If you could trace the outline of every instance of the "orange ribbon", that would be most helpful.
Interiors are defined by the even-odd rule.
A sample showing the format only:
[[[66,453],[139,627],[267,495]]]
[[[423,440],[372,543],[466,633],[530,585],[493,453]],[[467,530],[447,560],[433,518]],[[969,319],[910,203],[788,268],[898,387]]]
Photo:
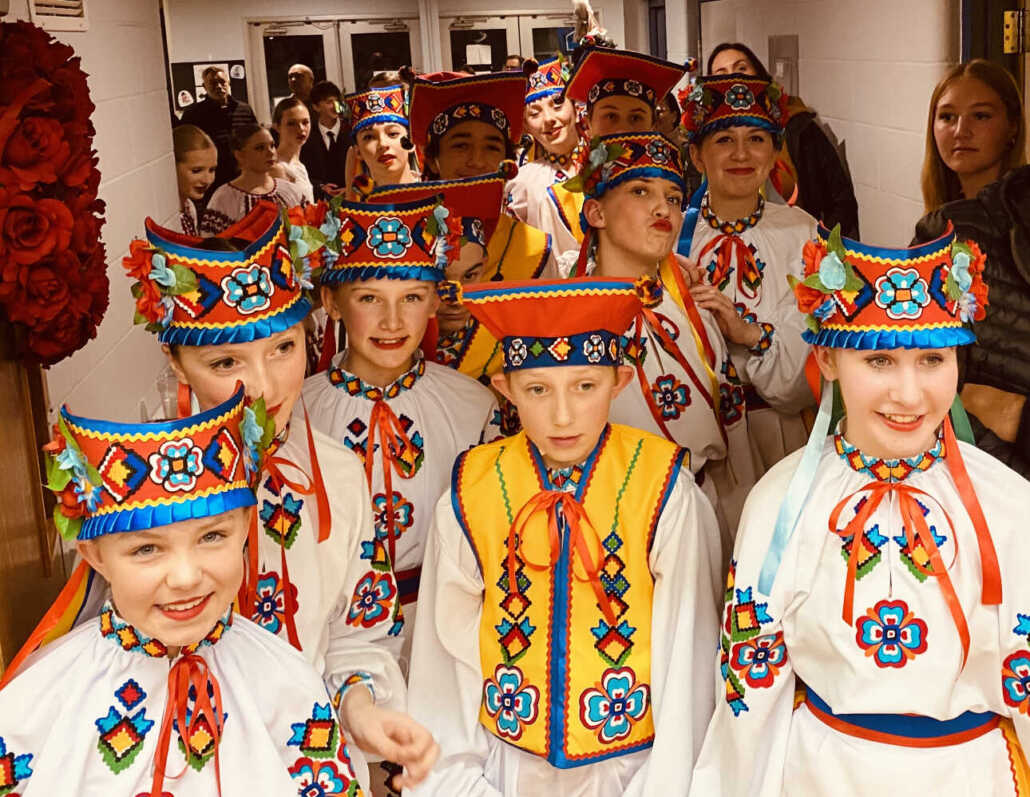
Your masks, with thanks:
[[[400,478],[411,478],[414,474],[414,461],[407,470],[402,465],[404,453],[413,451],[414,447],[396,415],[385,400],[377,399],[374,403],[370,417],[365,456],[365,467],[368,484],[371,489],[374,464],[374,453],[377,435],[379,439],[386,503],[387,544],[391,567],[396,567],[395,538],[395,525],[392,484],[392,475],[395,471]]]
[[[570,568],[574,578],[582,582],[590,582],[601,610],[609,626],[615,627],[617,619],[600,581],[603,547],[599,535],[591,523],[582,505],[570,493],[546,490],[537,493],[520,509],[509,529],[507,544],[507,566],[509,591],[517,591],[517,558],[521,558],[528,567],[540,571],[553,568],[559,560],[561,552],[561,537],[558,525],[557,510],[559,503],[567,526],[570,552],[574,550],[582,562],[585,573],[584,577],[577,576],[574,566]],[[550,549],[549,563],[539,564],[530,561],[523,549],[525,528],[531,517],[541,511],[547,513]],[[593,558],[584,533],[584,527],[591,533],[597,548],[597,559]]]
[[[173,720],[177,727],[187,753],[187,762],[179,775],[167,776],[174,780],[181,777],[189,766],[190,740],[203,722],[211,736],[214,749],[216,784],[220,795],[220,777],[219,748],[223,727],[223,711],[219,684],[211,672],[206,661],[194,653],[187,653],[180,656],[170,669],[168,680],[168,694],[154,762],[154,770],[150,797],[161,797],[167,766],[167,761],[173,728]],[[192,686],[195,695],[194,706],[187,723],[189,691]]]
[[[716,265],[710,280],[711,284],[717,286],[724,280],[729,272],[733,255],[736,254],[737,267],[737,281],[738,289],[742,295],[749,299],[757,299],[757,291],[746,287],[745,276],[749,277],[751,283],[757,283],[760,273],[753,254],[747,244],[736,234],[720,233],[703,247],[697,257],[697,263],[702,263],[706,255],[714,250],[716,251]]]

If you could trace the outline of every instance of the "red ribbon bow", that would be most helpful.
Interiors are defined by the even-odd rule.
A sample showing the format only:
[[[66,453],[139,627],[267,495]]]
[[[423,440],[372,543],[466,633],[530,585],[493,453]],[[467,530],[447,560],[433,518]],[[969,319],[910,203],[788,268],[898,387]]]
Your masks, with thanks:
[[[737,234],[720,233],[703,247],[697,258],[698,263],[702,263],[707,254],[716,249],[716,263],[714,272],[711,276],[711,285],[719,286],[729,272],[734,253],[736,254],[738,291],[747,298],[756,299],[757,291],[748,287],[757,284],[760,274],[754,255],[748,245]]]
[[[386,401],[379,399],[374,402],[369,423],[365,456],[365,469],[368,483],[371,489],[374,466],[374,453],[377,435],[378,436],[386,499],[387,545],[391,566],[396,567],[397,562],[395,550],[396,546],[392,482],[392,475],[395,471],[400,478],[412,478],[415,470],[413,459],[404,460],[406,454],[414,455],[415,446],[408,437],[400,421]]]

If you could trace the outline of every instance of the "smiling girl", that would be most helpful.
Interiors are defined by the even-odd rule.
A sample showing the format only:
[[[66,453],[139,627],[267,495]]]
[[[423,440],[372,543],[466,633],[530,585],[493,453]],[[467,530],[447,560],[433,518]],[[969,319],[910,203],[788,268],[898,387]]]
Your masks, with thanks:
[[[213,141],[199,128],[192,125],[181,125],[173,129],[173,138],[180,209],[178,220],[179,231],[189,235],[197,235],[199,222],[198,213],[198,203],[202,203],[205,194],[213,183],[217,167],[218,154]]]

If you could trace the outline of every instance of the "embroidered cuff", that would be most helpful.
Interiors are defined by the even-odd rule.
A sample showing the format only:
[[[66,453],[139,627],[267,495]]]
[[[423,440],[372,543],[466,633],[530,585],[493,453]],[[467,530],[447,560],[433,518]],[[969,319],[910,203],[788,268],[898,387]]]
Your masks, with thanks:
[[[362,671],[357,671],[346,678],[335,694],[332,699],[334,709],[338,711],[342,703],[343,698],[348,690],[352,687],[359,684],[363,685],[368,688],[375,703],[376,696],[373,677],[369,673]]]
[[[775,327],[771,324],[764,322],[757,322],[762,330],[761,337],[755,346],[748,349],[750,353],[757,356],[761,356],[770,348],[775,331]]]

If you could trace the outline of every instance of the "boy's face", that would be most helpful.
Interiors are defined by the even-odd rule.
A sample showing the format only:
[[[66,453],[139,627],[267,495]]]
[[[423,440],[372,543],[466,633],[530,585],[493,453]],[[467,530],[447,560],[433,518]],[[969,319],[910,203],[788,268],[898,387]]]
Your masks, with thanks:
[[[539,449],[548,467],[564,467],[581,463],[590,455],[608,421],[611,402],[634,377],[633,369],[627,366],[557,366],[517,370],[507,374],[495,374],[491,380],[494,387],[517,407],[523,428],[529,438]]]
[[[870,456],[893,458],[913,456],[932,448],[937,430],[951,406],[956,392],[958,372],[955,348],[932,349],[851,350],[815,347],[816,359],[824,376],[829,380],[838,380],[847,413],[845,431],[848,441]]]
[[[318,121],[325,127],[330,128],[334,127],[339,116],[338,104],[340,101],[339,97],[331,96],[325,98],[318,102],[314,103],[313,107],[318,117]]]
[[[342,320],[347,332],[348,351],[346,365],[349,370],[366,381],[379,386],[388,385],[411,367],[413,355],[421,342],[428,322],[440,305],[434,282],[414,280],[375,279],[348,283],[332,288],[322,287],[322,303],[333,320]]]
[[[507,152],[505,136],[495,127],[485,122],[475,121],[467,121],[456,125],[445,134],[440,141],[439,152],[434,163],[440,179],[446,180],[479,176],[496,172]]]
[[[634,260],[645,261],[652,264],[661,261],[671,253],[678,238],[683,219],[681,207],[683,198],[682,190],[671,181],[658,178],[639,178],[627,181],[606,192],[600,199],[587,200],[584,209],[588,223],[599,231],[600,249],[603,255],[607,252],[632,253]]]
[[[268,410],[275,409],[276,431],[281,431],[289,421],[294,406],[302,390],[306,364],[304,327],[302,322],[267,338],[244,343],[201,346],[178,346],[174,353],[165,345],[164,350],[179,381],[190,385],[202,410],[207,410],[229,399],[234,393],[237,380],[243,381],[248,396],[252,398],[263,396]]]
[[[464,285],[474,284],[481,280],[486,258],[486,252],[480,244],[473,242],[468,242],[462,245],[458,258],[446,266],[445,275],[448,280],[459,282]],[[469,311],[460,304],[445,304],[441,303],[437,315],[438,326],[442,333],[452,333],[464,327],[469,317]]]
[[[623,133],[650,132],[654,129],[654,112],[651,106],[642,100],[627,96],[614,95],[601,100],[591,107],[588,119],[592,136],[602,136]]]
[[[204,638],[230,606],[240,586],[244,571],[243,549],[252,508],[240,508],[217,516],[184,521],[144,531],[107,534],[96,539],[78,543],[78,549],[84,559],[110,583],[114,604],[120,616],[138,630],[174,649],[197,642]]]

